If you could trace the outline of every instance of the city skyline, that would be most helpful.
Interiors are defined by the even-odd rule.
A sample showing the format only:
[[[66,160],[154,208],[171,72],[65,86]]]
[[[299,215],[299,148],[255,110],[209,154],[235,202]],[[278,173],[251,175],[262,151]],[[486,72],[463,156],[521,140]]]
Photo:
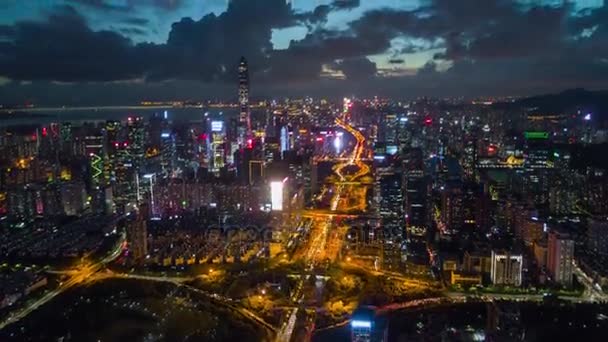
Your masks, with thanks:
[[[112,1],[57,0],[38,2],[9,1],[0,6],[0,55],[1,103],[83,104],[101,97],[113,103],[132,103],[152,98],[164,100],[173,99],[234,98],[234,68],[242,55],[248,58],[252,82],[257,85],[252,97],[289,96],[386,96],[404,98],[422,96],[530,95],[580,87],[604,90],[608,73],[608,52],[603,43],[608,37],[608,7],[600,0],[559,1],[555,0],[483,1],[378,1],[328,0],[287,2],[283,0],[251,1]]]

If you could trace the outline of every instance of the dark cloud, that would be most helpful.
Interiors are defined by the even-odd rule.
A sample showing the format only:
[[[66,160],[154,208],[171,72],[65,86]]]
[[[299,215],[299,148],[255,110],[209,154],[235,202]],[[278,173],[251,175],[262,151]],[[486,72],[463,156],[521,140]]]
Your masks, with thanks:
[[[9,25],[0,25],[0,39],[5,38],[10,38],[14,35],[15,31],[14,27],[13,27]]]
[[[262,2],[245,0],[232,0],[226,12],[219,15],[209,14],[197,21],[187,18],[173,24],[166,44],[158,47],[158,55],[162,57],[157,64],[152,66],[149,76],[154,79],[178,78],[183,79],[195,79],[209,81],[214,81],[226,78],[233,80],[234,72],[239,56],[246,56],[254,73],[267,67],[273,48],[271,41],[272,35],[272,29],[288,27],[298,24],[300,19],[283,0],[267,0]]]
[[[136,17],[130,17],[123,20],[123,23],[135,26],[145,26],[149,24],[149,20],[144,18]]]
[[[166,44],[134,44],[127,38],[119,33],[108,31],[94,32],[72,6],[66,6],[56,9],[47,20],[22,22],[6,28],[7,32],[14,30],[9,47],[3,47],[0,51],[0,75],[19,80],[94,81],[120,80],[144,77],[151,80],[184,79],[189,80],[215,81],[234,78],[233,71],[240,55],[246,55],[254,72],[268,68],[273,53],[271,40],[273,29],[294,26],[310,20],[314,13],[296,13],[282,0],[266,0],[262,2],[245,0],[232,0],[227,11],[219,15],[209,14],[198,20],[187,18],[173,24]],[[117,28],[123,34],[144,34],[139,28]],[[143,24],[143,20],[131,17],[130,22],[134,24]],[[101,7],[102,2],[90,2]],[[128,5],[137,3],[131,0]]]
[[[283,51],[274,51],[270,59],[269,67],[260,75],[262,80],[269,82],[287,81],[298,82],[318,80],[324,65],[333,66],[339,65],[338,60],[347,62],[343,67],[350,72],[350,66],[356,62],[367,68],[362,71],[367,73],[373,66],[373,74],[376,70],[375,64],[371,65],[364,61],[369,61],[366,56],[382,52],[390,47],[390,42],[385,40],[378,40],[371,37],[367,39],[355,35],[351,32],[346,32],[320,29],[310,33],[300,41],[292,41],[287,49]],[[351,76],[357,77],[354,71]]]
[[[67,2],[92,8],[105,11],[129,11],[134,9],[139,6],[151,6],[171,11],[179,8],[182,4],[182,0],[127,0],[123,1],[105,0],[66,0]]]
[[[420,76],[424,76],[426,77],[430,76],[434,76],[438,74],[436,62],[432,61],[428,61],[423,67],[419,69],[417,74]]]
[[[558,7],[536,7],[526,11],[515,2],[503,0],[491,1],[465,0],[454,1],[450,0],[432,0],[424,7],[411,11],[391,9],[381,9],[368,12],[361,18],[351,24],[353,30],[360,36],[370,36],[387,41],[397,37],[408,37],[426,40],[429,44],[421,45],[411,44],[405,47],[401,53],[418,52],[439,47],[440,38],[448,49],[441,57],[447,59],[457,59],[467,57],[494,58],[519,56],[545,51],[564,40],[564,25],[568,14],[571,9],[569,5]]]
[[[157,7],[162,8],[169,10],[174,10],[178,8],[182,5],[182,0],[153,0],[151,3]],[[138,2],[138,0],[131,0],[134,2]],[[143,2],[147,2],[144,0],[139,0],[139,1]]]
[[[364,37],[360,35],[355,35],[349,32],[339,32],[328,30],[319,30],[308,35],[300,41],[292,41],[289,47],[294,53],[309,58],[315,58],[328,61],[339,59],[355,57],[361,57],[378,53],[385,51],[390,47],[390,42],[382,39],[373,39],[373,37]]]
[[[582,33],[586,28],[588,37],[573,37],[572,6],[567,2],[560,6],[520,6],[515,1],[433,0],[417,10],[409,11],[382,9],[367,12],[359,19],[351,23],[351,29],[358,37],[386,42],[398,37],[409,38],[431,42],[427,44],[412,43],[399,51],[393,51],[396,55],[445,47],[445,52],[437,54],[434,58],[452,63],[452,67],[446,71],[438,72],[436,63],[429,63],[417,73],[416,79],[447,88],[454,84],[459,84],[465,89],[478,90],[490,86],[496,89],[516,88],[525,85],[531,87],[552,86],[558,84],[565,87],[581,84],[596,84],[608,76],[608,34],[603,34],[608,24],[608,11],[606,6],[579,15],[575,21],[577,29],[574,33]]]
[[[377,71],[377,65],[365,57],[360,57],[358,58],[351,58],[339,61],[334,64],[334,68],[338,70],[342,71],[348,80],[357,80],[368,79],[376,75]]]
[[[70,7],[63,7],[52,14],[45,22],[22,22],[15,25],[11,42],[0,48],[0,74],[15,80],[50,80],[71,82],[76,81],[103,81],[134,78],[142,74],[142,70],[137,60],[133,46],[128,39],[117,33],[109,31],[94,32],[87,25],[84,19],[80,16]]]
[[[110,11],[122,10],[126,10],[130,8],[125,2],[125,4],[119,5],[114,2],[109,1],[105,0],[67,0],[67,2],[77,5],[81,5],[99,10]]]
[[[332,9],[329,5],[320,5],[315,8],[312,12],[300,14],[295,15],[301,22],[308,27],[309,31],[311,31],[327,22],[327,18]]]
[[[143,29],[136,27],[122,27],[124,28],[119,28],[117,31],[127,36],[142,36],[147,34],[147,31]]]
[[[360,6],[360,0],[334,0],[332,3],[332,7],[336,9],[352,9],[356,8]]]
[[[47,20],[22,22],[9,26],[0,26],[0,75],[16,80],[39,80],[73,82],[86,82],[142,79],[153,85],[156,81],[193,82],[221,82],[222,87],[235,82],[235,68],[241,54],[249,60],[253,83],[259,89],[285,91],[285,83],[294,91],[356,91],[366,93],[377,91],[399,94],[427,91],[438,93],[529,91],[548,88],[606,84],[608,75],[608,7],[582,11],[573,16],[571,4],[551,6],[522,6],[511,0],[427,0],[416,10],[385,8],[368,11],[341,30],[327,26],[327,18],[332,11],[343,11],[360,6],[359,1],[334,1],[308,12],[297,12],[283,0],[232,0],[224,13],[206,15],[199,19],[185,18],[172,24],[166,44],[134,44],[126,36],[143,35],[147,20],[139,17],[129,17],[120,22],[114,31],[93,31],[74,9],[68,6],[52,13]],[[121,2],[94,0],[69,0],[79,5],[102,10],[118,10],[116,3],[129,9],[150,5],[163,10],[173,10],[183,5],[183,1],[132,0]],[[410,53],[422,53],[443,50],[416,72],[383,72],[367,57],[384,54],[392,70],[399,70]],[[304,38],[291,41],[285,50],[274,50],[271,40],[273,30],[303,25],[309,30]],[[327,80],[327,69],[343,72],[347,80]]]
[[[447,36],[448,48],[445,55],[446,59],[458,59],[463,57],[478,58],[506,58],[550,54],[564,43],[563,40],[567,39],[565,28],[565,24],[569,10],[567,7],[554,8],[550,7],[536,7],[524,13],[515,13],[489,24],[480,25],[460,34],[451,34]]]

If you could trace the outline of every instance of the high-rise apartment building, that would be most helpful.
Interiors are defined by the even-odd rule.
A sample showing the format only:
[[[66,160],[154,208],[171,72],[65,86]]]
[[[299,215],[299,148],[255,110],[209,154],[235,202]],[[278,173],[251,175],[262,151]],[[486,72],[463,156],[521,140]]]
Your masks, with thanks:
[[[496,251],[492,251],[491,258],[491,280],[494,285],[504,285],[521,286],[522,282],[522,272],[523,256],[520,254],[513,254],[508,252]]]
[[[574,249],[574,240],[567,234],[555,230],[551,230],[548,235],[547,266],[549,272],[554,282],[566,286],[571,286],[572,282]]]

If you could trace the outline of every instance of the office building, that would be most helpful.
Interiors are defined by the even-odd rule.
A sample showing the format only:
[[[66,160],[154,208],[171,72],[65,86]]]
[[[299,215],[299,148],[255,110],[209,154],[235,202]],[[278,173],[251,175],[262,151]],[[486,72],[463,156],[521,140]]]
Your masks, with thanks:
[[[127,146],[130,153],[132,157],[132,160],[136,168],[138,168],[142,162],[144,158],[145,154],[145,138],[146,134],[145,125],[143,117],[129,117],[127,121],[128,144]]]
[[[163,176],[167,177],[170,176],[176,165],[176,161],[177,157],[176,153],[176,148],[175,135],[168,131],[163,131],[160,135],[160,153],[161,163],[160,163]]]
[[[415,236],[422,237],[426,234],[429,221],[429,210],[428,206],[429,188],[429,178],[425,176],[422,170],[410,170],[405,177],[405,215],[407,236],[411,238]]]

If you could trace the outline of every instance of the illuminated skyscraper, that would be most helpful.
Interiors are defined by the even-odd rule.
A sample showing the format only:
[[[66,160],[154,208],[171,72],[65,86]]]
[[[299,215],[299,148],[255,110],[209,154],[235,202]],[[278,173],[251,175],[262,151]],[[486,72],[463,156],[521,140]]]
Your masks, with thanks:
[[[242,144],[251,136],[251,124],[250,119],[249,96],[249,78],[248,65],[246,59],[242,57],[238,68],[239,76],[239,103],[240,107],[239,124],[239,143]]]
[[[140,205],[136,218],[127,225],[127,238],[129,245],[130,254],[135,262],[140,262],[145,259],[148,252],[147,243],[147,223],[149,211],[147,203]]]
[[[160,144],[161,164],[162,172],[165,177],[169,176],[172,172],[175,166],[176,159],[176,142],[175,136],[172,132],[168,131],[163,131],[160,135]]]
[[[85,145],[85,154],[89,159],[89,163],[90,183],[91,187],[98,186],[104,182],[104,178],[103,174],[104,170],[104,161],[103,136],[99,135],[93,135],[84,137]]]
[[[133,159],[133,161],[136,167],[139,167],[139,165],[143,160],[145,152],[145,130],[144,121],[142,117],[129,117],[127,122],[128,134],[128,149]]]
[[[209,124],[207,138],[207,154],[209,157],[209,167],[211,171],[217,175],[219,175],[220,170],[226,165],[226,150],[225,146],[226,132],[224,121],[214,120],[212,121],[208,121]]]
[[[129,147],[129,143],[125,141],[126,142],[116,142],[115,145],[116,152],[114,166],[114,200],[118,210],[121,211],[125,209],[129,203],[135,203],[137,198],[136,192],[137,182],[136,170],[133,156]]]

